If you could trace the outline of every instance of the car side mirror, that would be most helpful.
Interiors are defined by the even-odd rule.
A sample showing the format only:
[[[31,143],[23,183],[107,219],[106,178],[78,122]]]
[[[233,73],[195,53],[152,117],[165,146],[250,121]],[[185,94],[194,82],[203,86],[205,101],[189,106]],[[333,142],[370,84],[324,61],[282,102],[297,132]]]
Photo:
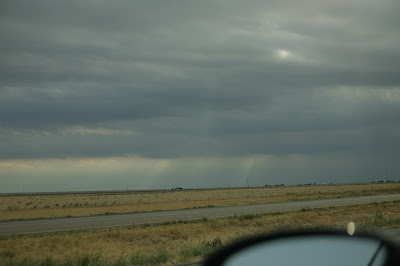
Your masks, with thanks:
[[[399,260],[399,249],[395,244],[381,237],[365,233],[363,234],[351,235],[334,231],[308,231],[306,232],[289,232],[273,235],[266,236],[261,236],[240,241],[221,250],[212,255],[205,261],[204,265],[219,265],[232,266],[243,265],[247,266],[268,265],[343,265],[377,266],[378,265],[400,265]]]

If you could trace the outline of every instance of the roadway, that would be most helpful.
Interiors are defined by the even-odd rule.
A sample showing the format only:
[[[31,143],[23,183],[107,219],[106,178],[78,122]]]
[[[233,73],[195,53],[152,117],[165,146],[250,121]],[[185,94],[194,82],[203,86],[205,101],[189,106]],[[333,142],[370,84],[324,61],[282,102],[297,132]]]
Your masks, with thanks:
[[[0,236],[4,236],[24,234],[87,229],[94,228],[123,226],[135,224],[156,223],[170,221],[222,217],[238,215],[296,211],[303,209],[309,209],[335,207],[357,205],[367,204],[376,202],[393,201],[400,200],[400,194],[391,194],[387,195],[382,195],[331,199],[274,203],[251,205],[192,209],[135,213],[91,216],[62,218],[32,220],[18,221],[8,221],[0,222]]]

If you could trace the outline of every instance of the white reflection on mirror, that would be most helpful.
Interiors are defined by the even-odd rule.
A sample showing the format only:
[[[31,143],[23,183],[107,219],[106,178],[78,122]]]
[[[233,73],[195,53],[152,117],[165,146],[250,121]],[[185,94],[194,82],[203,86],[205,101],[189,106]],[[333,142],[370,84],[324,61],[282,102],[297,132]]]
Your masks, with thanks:
[[[314,236],[300,236],[278,239],[254,245],[238,252],[229,258],[223,265],[229,266],[244,265],[250,266],[265,265],[323,265],[327,266],[334,265],[358,265],[362,266],[373,265],[383,265],[387,255],[387,251],[386,247],[382,246],[379,240],[346,236],[324,235],[316,235]]]

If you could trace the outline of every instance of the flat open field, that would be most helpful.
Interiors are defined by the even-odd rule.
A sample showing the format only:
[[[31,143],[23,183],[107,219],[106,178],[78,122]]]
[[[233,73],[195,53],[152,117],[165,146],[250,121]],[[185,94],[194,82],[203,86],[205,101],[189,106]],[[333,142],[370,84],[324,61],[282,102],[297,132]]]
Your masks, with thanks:
[[[378,183],[373,184],[326,185],[250,188],[215,189],[170,191],[142,192],[89,193],[40,195],[7,195],[0,196],[0,220],[27,219],[58,217],[94,215],[113,213],[121,213],[194,208],[199,208],[217,206],[227,206],[277,202],[357,196],[400,193],[400,183]]]
[[[310,210],[306,209],[300,211],[287,213],[273,213],[265,215],[249,215],[191,221],[172,222],[157,224],[133,225],[126,227],[46,234],[30,235],[0,239],[0,264],[5,265],[152,265],[182,263],[202,260],[208,254],[221,246],[225,245],[238,238],[252,235],[296,228],[327,227],[345,230],[347,224],[352,221],[356,224],[356,231],[360,229],[377,230],[400,226],[400,202],[388,202],[357,206]]]

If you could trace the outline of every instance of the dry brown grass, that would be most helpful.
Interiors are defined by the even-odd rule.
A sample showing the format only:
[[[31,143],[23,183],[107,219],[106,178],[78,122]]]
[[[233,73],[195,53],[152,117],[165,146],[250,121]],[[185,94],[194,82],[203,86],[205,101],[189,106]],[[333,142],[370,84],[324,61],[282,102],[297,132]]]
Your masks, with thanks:
[[[287,201],[368,195],[395,193],[400,193],[400,183],[385,183],[381,184],[328,185],[318,186],[304,186],[282,187],[224,189],[194,190],[172,191],[145,192],[81,194],[37,195],[11,196],[0,196],[0,220],[27,219],[54,217],[77,216],[148,211],[193,208],[216,206],[224,206],[279,202]]]
[[[201,260],[205,254],[213,250],[221,244],[226,244],[239,237],[275,231],[283,229],[304,228],[319,226],[326,226],[343,229],[349,221],[355,222],[358,227],[370,229],[383,228],[389,226],[400,226],[400,202],[394,202],[359,206],[312,210],[278,214],[271,214],[260,216],[252,215],[176,223],[167,223],[156,225],[146,225],[84,231],[22,236],[0,240],[0,262],[4,265],[29,264],[27,265],[53,264],[82,265],[86,262],[96,265],[114,265],[174,263],[181,263]]]

